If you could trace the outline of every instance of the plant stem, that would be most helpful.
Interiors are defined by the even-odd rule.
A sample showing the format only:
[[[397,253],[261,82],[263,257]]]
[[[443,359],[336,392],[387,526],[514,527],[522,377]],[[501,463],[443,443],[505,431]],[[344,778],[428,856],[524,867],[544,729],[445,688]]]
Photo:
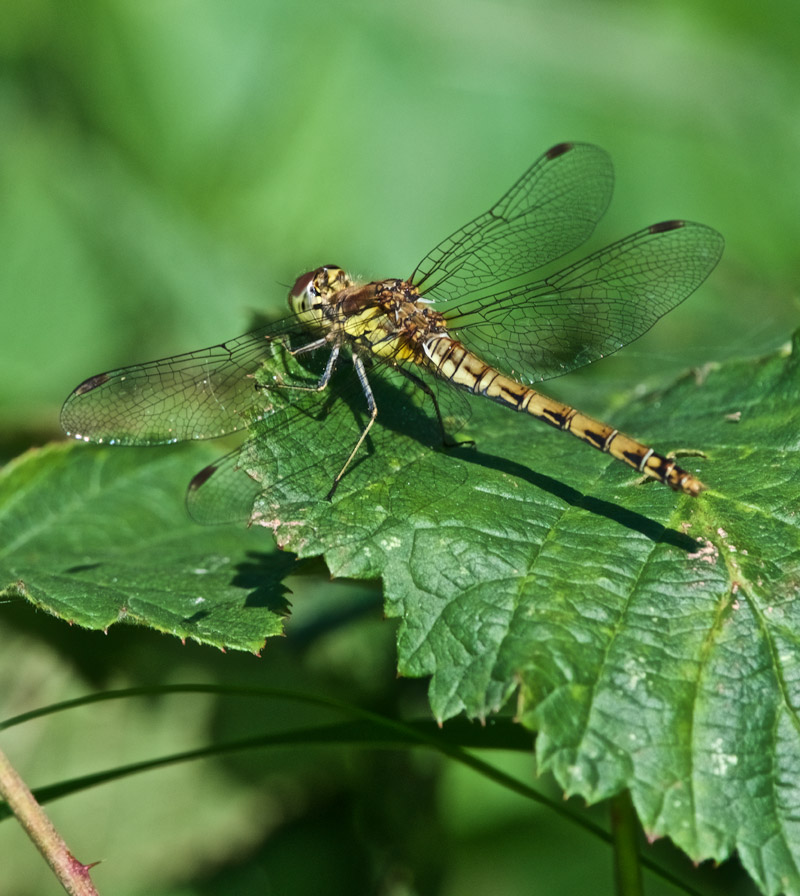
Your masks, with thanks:
[[[611,826],[614,851],[614,864],[615,892],[620,896],[643,896],[641,868],[637,846],[639,827],[638,820],[628,792],[624,791],[613,798],[610,807]]]
[[[0,749],[0,794],[6,801],[20,823],[55,873],[65,890],[72,896],[99,896],[88,874],[92,866],[82,864],[74,857],[50,820],[4,753]]]

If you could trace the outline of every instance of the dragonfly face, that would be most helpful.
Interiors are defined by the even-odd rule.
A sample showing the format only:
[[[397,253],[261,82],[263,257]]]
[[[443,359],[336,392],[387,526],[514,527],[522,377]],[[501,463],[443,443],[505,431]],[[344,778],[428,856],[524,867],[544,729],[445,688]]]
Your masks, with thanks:
[[[276,425],[196,476],[189,488],[189,508],[196,517],[213,518],[203,507],[247,481],[245,453],[257,440],[279,440],[321,418],[304,412],[303,399],[330,386],[342,353],[349,356],[369,417],[360,430],[346,426],[340,413],[331,427],[331,454],[344,460],[327,496],[331,498],[379,413],[369,379],[390,369],[431,397],[442,425],[435,383],[492,400],[558,428],[680,492],[695,496],[706,486],[670,459],[613,428],[533,390],[529,384],[558,376],[605,357],[642,335],[663,315],[687,298],[706,278],[722,255],[723,237],[708,226],[676,219],[654,224],[537,280],[536,270],[576,248],[589,237],[607,207],[613,187],[613,170],[607,153],[592,144],[561,143],[544,153],[492,208],[446,238],[424,257],[409,277],[358,284],[337,265],[325,265],[299,277],[289,294],[290,318],[216,346],[91,377],[72,391],[62,410],[62,425],[68,434],[85,441],[151,445],[217,437],[268,420]],[[319,350],[329,352],[324,369],[315,381],[289,382],[281,371],[284,360]]]

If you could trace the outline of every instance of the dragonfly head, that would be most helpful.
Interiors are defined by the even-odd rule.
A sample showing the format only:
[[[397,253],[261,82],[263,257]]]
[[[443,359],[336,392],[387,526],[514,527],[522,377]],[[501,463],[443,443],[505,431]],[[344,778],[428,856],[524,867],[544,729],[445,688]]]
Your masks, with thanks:
[[[338,292],[352,285],[352,280],[344,270],[335,265],[325,265],[302,275],[296,281],[289,295],[289,307],[310,330],[327,330],[325,308],[331,306],[332,300]]]

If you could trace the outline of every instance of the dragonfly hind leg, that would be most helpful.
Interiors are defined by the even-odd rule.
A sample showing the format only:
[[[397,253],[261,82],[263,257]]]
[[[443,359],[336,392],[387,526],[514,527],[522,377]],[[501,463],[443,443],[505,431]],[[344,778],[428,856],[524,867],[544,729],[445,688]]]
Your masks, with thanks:
[[[341,480],[367,436],[377,416],[377,405],[370,385],[366,375],[366,371],[363,360],[353,351],[353,363],[366,399],[370,418],[341,469],[334,479],[333,483],[325,499],[330,501],[335,493]],[[340,345],[333,343],[328,361],[316,385],[302,385],[282,382],[277,384],[282,388],[304,391],[320,392],[328,386],[340,353]],[[315,350],[331,343],[325,338],[302,346],[290,352],[294,356]]]
[[[477,443],[472,439],[456,439],[450,436],[448,433],[435,391],[422,379],[418,376],[402,367],[399,366],[395,369],[402,375],[419,388],[431,399],[440,429],[443,448],[453,448],[461,446],[473,446]]]
[[[370,418],[360,435],[348,458],[334,480],[331,488],[326,496],[326,500],[331,501],[342,478],[362,445],[377,417],[377,405],[370,385],[366,375],[366,371],[363,360],[353,351],[353,363],[366,399]]]

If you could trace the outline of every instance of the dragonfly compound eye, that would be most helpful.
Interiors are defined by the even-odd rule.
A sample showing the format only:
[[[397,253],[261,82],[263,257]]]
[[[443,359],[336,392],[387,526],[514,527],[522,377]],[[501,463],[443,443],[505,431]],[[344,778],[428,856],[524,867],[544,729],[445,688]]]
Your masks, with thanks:
[[[324,321],[324,306],[330,303],[330,297],[335,290],[331,289],[328,278],[328,269],[323,267],[314,270],[303,275],[297,279],[289,295],[288,301],[290,308],[308,330],[312,332],[318,331],[322,328]]]
[[[309,310],[312,299],[318,295],[314,283],[318,270],[308,272],[298,277],[289,295],[290,305],[296,310]]]

